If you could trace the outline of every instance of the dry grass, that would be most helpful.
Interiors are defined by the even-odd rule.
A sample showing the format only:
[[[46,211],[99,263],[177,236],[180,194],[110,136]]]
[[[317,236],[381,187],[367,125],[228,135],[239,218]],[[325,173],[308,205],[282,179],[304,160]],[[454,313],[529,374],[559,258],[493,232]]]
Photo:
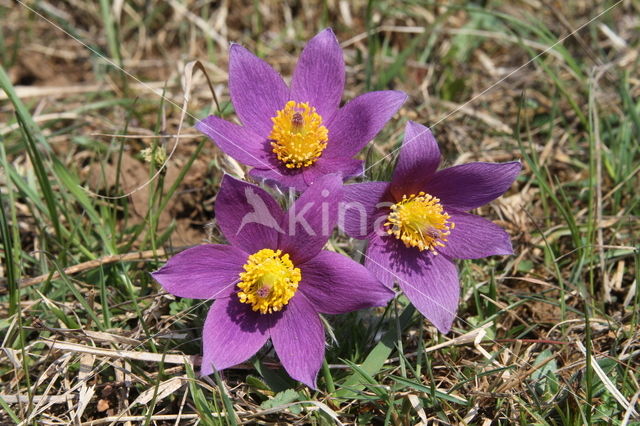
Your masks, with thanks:
[[[117,1],[84,2],[80,0],[21,2],[0,1],[2,65],[11,83],[0,95],[0,186],[2,221],[0,305],[2,346],[0,370],[0,423],[45,424],[345,423],[568,424],[629,424],[638,419],[640,337],[639,274],[640,79],[638,69],[640,6],[637,2],[534,1],[434,4],[412,0],[275,2]],[[347,100],[367,90],[391,88],[406,91],[410,100],[365,153],[373,176],[386,173],[389,160],[378,162],[398,146],[406,119],[432,126],[447,162],[523,160],[524,172],[504,197],[481,210],[511,233],[516,256],[460,263],[463,300],[452,334],[442,337],[399,297],[387,311],[328,319],[340,344],[330,343],[329,369],[316,393],[288,380],[270,351],[220,377],[197,377],[200,326],[207,306],[167,295],[147,276],[175,249],[222,238],[211,223],[213,201],[223,172],[239,175],[243,169],[190,128],[194,121],[217,109],[204,73],[188,67],[193,60],[201,60],[224,115],[233,116],[227,89],[227,43],[237,41],[261,55],[287,78],[305,41],[325,26],[332,26],[343,44],[347,68]],[[163,171],[142,161],[141,150],[157,145],[174,152]],[[357,244],[339,236],[334,244],[356,254]],[[186,88],[189,99],[186,115],[181,112]]]

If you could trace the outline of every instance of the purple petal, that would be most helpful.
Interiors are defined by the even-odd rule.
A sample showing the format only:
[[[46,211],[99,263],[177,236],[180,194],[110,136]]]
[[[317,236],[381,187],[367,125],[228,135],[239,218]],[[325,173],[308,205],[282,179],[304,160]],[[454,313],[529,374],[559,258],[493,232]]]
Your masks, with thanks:
[[[383,306],[394,296],[394,292],[385,287],[363,266],[346,256],[331,251],[321,251],[318,255],[300,266],[302,278],[299,290],[304,294],[318,312],[329,314],[339,314],[377,306]]]
[[[435,173],[440,161],[440,153],[438,145],[429,128],[414,122],[410,121],[406,124],[403,142],[395,168],[392,180],[392,191],[397,197],[401,198],[403,194],[419,192],[431,176]]]
[[[321,158],[316,163],[317,168],[321,170],[325,174],[336,173],[340,173],[344,179],[356,176],[359,176],[363,174],[363,161],[361,160],[350,158]]]
[[[321,158],[314,164],[305,168],[295,169],[288,169],[278,164],[271,162],[273,166],[269,169],[259,167],[252,169],[249,173],[250,176],[259,179],[268,184],[276,186],[284,190],[288,188],[294,188],[296,191],[301,192],[308,188],[309,185],[325,175],[337,173],[341,174],[343,180],[363,174],[363,160],[339,158],[341,159],[328,159],[324,160]]]
[[[262,137],[268,137],[272,128],[271,118],[275,116],[277,111],[283,108],[289,98],[289,91],[281,76],[264,61],[260,59],[243,47],[233,43],[230,49],[229,70],[229,88],[233,104],[237,115],[243,124]]]
[[[241,250],[231,246],[207,244],[188,249],[174,256],[160,269],[152,273],[153,278],[161,284],[166,291],[176,296],[194,299],[211,299],[227,297],[233,292],[248,255]]]
[[[445,169],[438,171],[426,185],[424,191],[440,199],[445,206],[458,210],[467,211],[481,206],[495,199],[508,190],[522,168],[520,162],[496,163],[474,162]]]
[[[316,377],[324,357],[324,347],[325,343],[323,326],[317,313],[310,302],[301,294],[297,294],[290,301],[280,317],[271,330],[271,337],[273,345],[280,361],[290,376],[316,390]]]
[[[268,167],[271,154],[266,147],[266,139],[258,135],[245,127],[242,127],[215,116],[209,116],[196,124],[196,128],[214,141],[221,150],[241,163],[251,166],[258,167]]]
[[[451,258],[466,259],[475,259],[495,255],[508,255],[513,254],[513,251],[509,235],[499,226],[490,221],[476,215],[465,213],[448,211],[451,217],[450,220],[456,226],[452,229],[445,246],[438,249],[439,252]]]
[[[380,203],[384,201],[384,197],[387,192],[389,184],[388,182],[367,182],[363,183],[344,185],[344,201],[341,206],[341,214],[339,222],[339,226],[349,237],[361,239],[368,235],[372,232],[375,219],[379,217]]]
[[[203,353],[201,372],[204,375],[212,374],[214,370],[222,370],[244,362],[257,352],[268,339],[270,322],[268,316],[252,311],[250,305],[241,303],[236,296],[216,301],[210,309],[202,331]]]
[[[409,299],[418,310],[437,327],[439,331],[445,334],[449,332],[457,311],[459,300],[460,286],[456,266],[443,255],[430,255],[421,270],[407,274],[399,281],[399,285]]]
[[[398,255],[393,251],[396,249],[402,251],[405,247],[399,244],[394,238],[386,235],[380,236],[374,233],[370,235],[368,246],[366,252],[364,265],[382,284],[389,288],[393,288],[394,284],[398,281],[393,265],[398,265],[399,261],[397,259]]]
[[[304,171],[300,169],[291,170],[280,166],[275,166],[269,169],[255,168],[250,171],[249,175],[262,181],[270,185],[276,186],[283,190],[289,188],[293,188],[299,192],[304,191],[308,186],[308,185],[304,177]]]
[[[413,247],[408,248],[392,236],[371,239],[367,252],[365,266],[386,285],[390,286],[396,282],[416,308],[442,332],[447,333],[450,329],[457,310],[460,288],[457,272],[454,264],[443,255],[434,255],[427,251],[421,252]]]
[[[326,120],[330,119],[339,106],[344,87],[345,77],[343,54],[335,35],[331,29],[324,29],[307,43],[300,56],[292,77],[291,98],[298,102],[308,102],[310,106],[314,106],[319,114]]]
[[[311,184],[323,176],[327,174],[324,170],[318,167],[317,163],[305,168],[304,169],[302,175],[307,186]]]
[[[273,197],[261,188],[234,178],[228,175],[224,175],[221,187],[216,199],[215,208],[216,220],[226,239],[232,244],[251,254],[265,248],[276,249],[278,242],[278,234],[282,231],[281,224],[284,213]]]
[[[330,237],[337,222],[339,204],[342,199],[342,181],[339,175],[334,174],[324,176],[315,181],[298,199],[285,214],[282,227],[284,231],[280,238],[279,248],[285,253],[289,253],[294,264],[300,264],[315,256],[322,248]]]
[[[359,176],[363,174],[363,167],[364,161],[350,158],[323,159],[322,156],[315,164],[304,169],[304,176],[306,184],[310,184],[320,177],[327,174],[338,173],[341,175],[343,180],[347,179],[351,177]]]
[[[405,93],[398,91],[379,91],[377,92],[370,92],[357,97],[338,110],[328,124],[329,138],[326,149],[322,155],[328,158],[350,158],[357,154],[367,143],[375,137],[400,107],[407,97]]]

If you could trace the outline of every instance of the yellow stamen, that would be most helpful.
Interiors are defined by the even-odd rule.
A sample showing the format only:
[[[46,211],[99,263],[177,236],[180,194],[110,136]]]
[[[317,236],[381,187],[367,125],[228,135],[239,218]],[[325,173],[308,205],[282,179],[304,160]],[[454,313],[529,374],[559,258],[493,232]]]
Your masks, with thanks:
[[[406,247],[416,247],[421,251],[428,249],[436,255],[436,247],[444,247],[448,235],[455,224],[449,221],[450,216],[444,211],[439,199],[423,192],[419,192],[419,194],[403,195],[402,200],[391,206],[391,211],[384,226],[388,228],[386,233],[393,235],[404,243]]]
[[[288,168],[298,168],[310,166],[319,158],[327,145],[328,135],[328,130],[323,124],[322,118],[316,111],[314,107],[310,107],[307,103],[298,103],[294,101],[289,101],[282,110],[277,111],[276,117],[272,117],[273,127],[269,137],[273,151],[281,162]]]
[[[237,284],[240,290],[237,294],[241,302],[251,304],[253,311],[258,311],[263,314],[280,311],[296,293],[301,277],[300,269],[296,268],[291,261],[288,254],[283,254],[281,250],[263,249],[249,256],[244,267],[245,272],[240,273],[240,282]]]

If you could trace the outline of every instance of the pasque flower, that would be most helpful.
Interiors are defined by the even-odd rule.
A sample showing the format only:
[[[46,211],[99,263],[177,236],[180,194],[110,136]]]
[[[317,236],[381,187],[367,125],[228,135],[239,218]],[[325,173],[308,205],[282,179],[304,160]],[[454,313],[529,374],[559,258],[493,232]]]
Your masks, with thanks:
[[[452,259],[472,259],[495,255],[513,254],[508,234],[492,222],[467,212],[496,199],[509,188],[521,169],[520,162],[496,163],[476,162],[438,170],[441,158],[438,146],[430,130],[416,123],[408,121],[402,147],[390,182],[367,182],[345,186],[344,232],[353,237],[368,239],[365,266],[390,288],[396,282],[416,308],[442,332],[449,332],[456,313],[460,289],[457,271]]]
[[[210,115],[195,126],[212,139],[220,149],[241,163],[252,166],[251,175],[287,187],[303,190],[320,176],[340,172],[345,179],[362,173],[362,161],[353,158],[369,141],[373,139],[406,99],[406,95],[398,91],[379,91],[363,94],[339,108],[345,81],[345,69],[342,51],[332,30],[326,28],[309,41],[303,50],[294,71],[290,89],[280,75],[266,63],[238,44],[233,44],[230,49],[229,68],[229,92],[241,126]]]
[[[322,249],[337,222],[338,204],[342,198],[342,183],[339,175],[331,174],[317,179],[295,202],[286,213],[267,192],[256,186],[225,176],[215,204],[216,221],[230,245],[207,244],[188,249],[171,258],[164,267],[153,273],[153,277],[170,293],[182,297],[197,299],[215,299],[205,321],[202,333],[203,353],[201,372],[206,375],[239,364],[252,356],[270,339],[282,364],[290,376],[313,388],[324,356],[324,329],[318,313],[336,314],[385,304],[394,294],[385,287],[363,266],[340,254]]]

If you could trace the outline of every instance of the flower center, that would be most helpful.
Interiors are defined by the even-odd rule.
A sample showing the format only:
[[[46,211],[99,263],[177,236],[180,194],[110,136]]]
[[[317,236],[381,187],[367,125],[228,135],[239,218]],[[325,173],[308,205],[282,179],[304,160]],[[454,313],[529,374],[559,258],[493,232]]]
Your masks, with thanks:
[[[240,282],[237,284],[240,290],[237,294],[241,302],[251,304],[253,311],[258,311],[263,314],[280,311],[296,293],[301,276],[300,269],[296,268],[291,261],[288,254],[283,254],[281,250],[262,249],[248,257],[247,262],[243,267],[245,272],[240,273]]]
[[[386,224],[388,235],[393,235],[408,247],[416,247],[421,251],[428,249],[437,255],[436,248],[444,246],[451,229],[456,225],[448,221],[450,217],[443,209],[439,199],[423,192],[417,194],[403,195],[402,200],[391,206],[391,212],[388,216]]]
[[[273,151],[281,162],[288,168],[299,168],[311,165],[320,157],[327,144],[328,136],[328,130],[323,124],[322,118],[316,111],[314,107],[310,107],[307,103],[298,103],[294,101],[289,101],[282,110],[277,111],[276,117],[272,117],[273,127],[269,137]]]

